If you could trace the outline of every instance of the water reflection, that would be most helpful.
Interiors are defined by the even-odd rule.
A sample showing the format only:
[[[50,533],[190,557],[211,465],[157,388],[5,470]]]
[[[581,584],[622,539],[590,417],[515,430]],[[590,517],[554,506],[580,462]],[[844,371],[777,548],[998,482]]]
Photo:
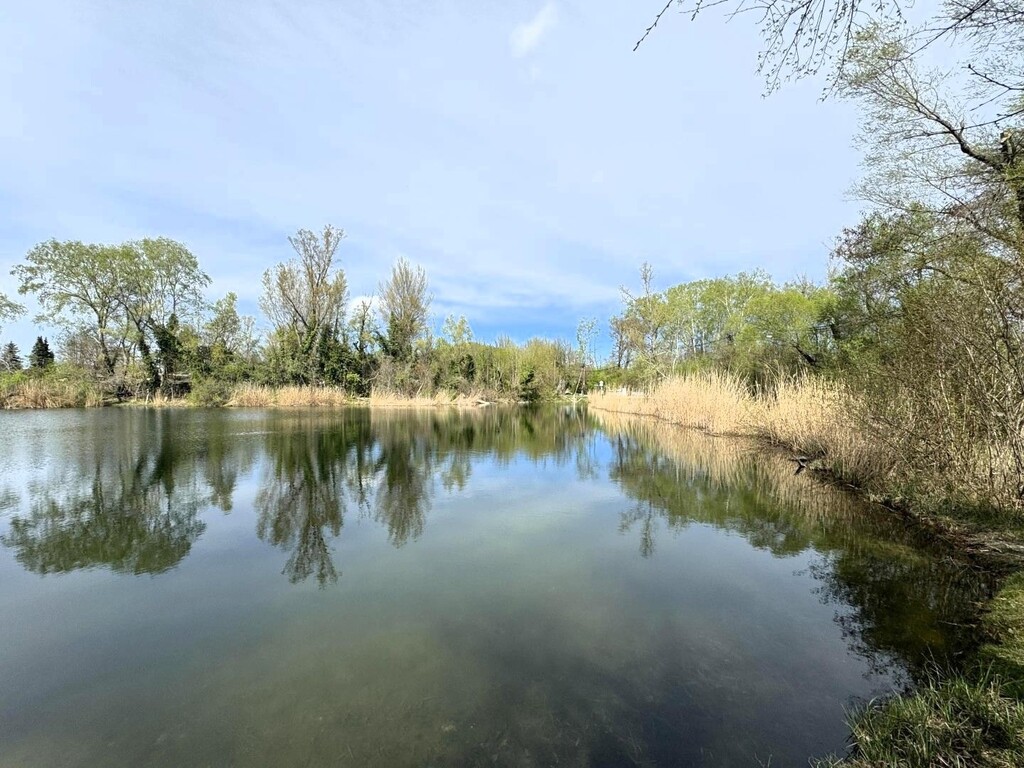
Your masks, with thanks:
[[[605,414],[599,418],[615,449],[609,475],[636,503],[621,514],[621,531],[637,536],[640,555],[653,556],[660,525],[670,534],[698,522],[741,534],[751,545],[783,558],[810,550],[820,554],[809,570],[820,583],[820,599],[836,606],[835,617],[853,651],[868,661],[873,670],[890,672],[899,667],[919,676],[931,664],[953,664],[976,643],[975,625],[979,603],[989,597],[993,583],[966,563],[928,553],[922,533],[910,529],[896,516],[857,502],[848,494],[793,474],[785,459],[753,451],[752,447],[658,424]]]
[[[463,492],[469,480],[474,456],[507,463],[520,452],[535,460],[566,461],[570,455],[588,455],[585,449],[589,423],[580,411],[560,410],[557,414],[502,410],[474,411],[374,411],[354,409],[331,414],[303,413],[278,416],[267,431],[264,446],[266,465],[255,504],[259,514],[258,537],[291,553],[283,572],[295,583],[314,575],[321,586],[337,581],[339,575],[332,558],[331,538],[340,536],[346,514],[356,511],[372,518],[386,530],[390,544],[399,548],[423,535],[437,483],[447,493]]]
[[[450,494],[466,489],[475,455],[506,464],[517,455],[561,464],[573,457],[583,472],[595,473],[587,448],[588,421],[578,410],[561,410],[554,414],[507,410],[402,412],[353,409],[338,412],[256,413],[241,420],[220,412],[129,411],[87,421],[78,439],[55,443],[51,472],[28,483],[29,509],[14,512],[1,542],[15,551],[18,562],[40,574],[98,567],[134,574],[160,574],[181,562],[205,528],[199,513],[208,506],[231,512],[237,483],[257,462],[262,466],[255,502],[259,538],[290,553],[283,572],[294,584],[314,577],[321,586],[337,582],[340,572],[333,561],[331,541],[341,534],[346,515],[355,512],[371,517],[387,530],[389,541],[398,548],[422,535],[437,487]],[[8,488],[0,497],[5,509],[19,510],[19,496]]]
[[[818,485],[781,459],[751,453],[741,444],[651,424],[570,410],[354,411],[120,411],[16,416],[12,424],[28,424],[0,491],[0,575],[12,577],[0,593],[0,689],[14,692],[0,701],[0,765],[107,765],[115,752],[125,764],[495,765],[682,765],[795,764],[843,745],[843,706],[887,690],[898,673],[914,676],[933,658],[953,659],[972,639],[956,625],[969,623],[985,580],[914,542],[901,523]],[[32,578],[90,568],[160,578]]]
[[[130,574],[161,573],[180,563],[207,526],[198,516],[209,500],[200,490],[198,470],[209,463],[185,448],[170,414],[148,413],[144,419],[118,421],[119,431],[111,433],[106,428],[90,430],[82,441],[70,444],[59,460],[57,473],[31,484],[28,514],[15,514],[0,541],[15,550],[17,559],[26,569],[43,574],[100,566]]]

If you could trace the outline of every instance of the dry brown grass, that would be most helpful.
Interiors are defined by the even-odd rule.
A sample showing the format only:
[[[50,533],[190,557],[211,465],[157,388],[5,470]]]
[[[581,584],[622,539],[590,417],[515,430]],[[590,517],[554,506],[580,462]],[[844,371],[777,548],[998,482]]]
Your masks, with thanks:
[[[863,405],[845,386],[837,382],[808,376],[779,382],[773,393],[758,398],[756,406],[751,412],[751,430],[758,438],[792,452],[819,459],[840,477],[858,484],[882,481],[890,476],[894,462],[888,447],[872,437],[862,418]]]
[[[589,398],[590,407],[599,410],[650,416],[675,424],[717,435],[726,434],[750,436],[791,452],[815,459],[849,481],[861,483],[889,476],[893,461],[887,448],[871,438],[859,420],[860,405],[849,391],[839,383],[811,377],[801,377],[779,382],[772,392],[754,396],[739,379],[726,374],[714,372],[670,379],[647,392],[596,394]]]
[[[231,407],[261,408],[270,407],[286,407],[331,408],[360,404],[376,407],[402,408],[437,407],[442,406],[475,407],[486,401],[476,394],[455,394],[441,391],[433,394],[421,393],[410,395],[384,390],[374,390],[368,398],[356,398],[341,388],[329,387],[302,387],[298,386],[272,387],[246,383],[237,385],[233,390],[227,405]]]
[[[0,407],[7,409],[31,409],[97,407],[105,404],[102,395],[97,388],[82,381],[40,378],[29,378],[16,381],[0,389]]]
[[[296,386],[272,387],[248,383],[236,385],[226,405],[233,407],[261,408],[268,407],[340,407],[351,404],[356,401],[343,389],[334,387],[312,387]]]
[[[671,378],[645,392],[609,392],[602,394],[592,394],[587,398],[590,407],[600,410],[649,416],[687,427],[715,434],[749,434],[750,413],[756,402],[742,382],[726,374],[710,372],[691,376]]]
[[[411,396],[387,390],[373,390],[368,399],[368,405],[375,407],[385,407],[408,408],[448,406],[461,407],[476,407],[489,402],[477,393],[463,394],[439,391],[432,394],[420,393]]]

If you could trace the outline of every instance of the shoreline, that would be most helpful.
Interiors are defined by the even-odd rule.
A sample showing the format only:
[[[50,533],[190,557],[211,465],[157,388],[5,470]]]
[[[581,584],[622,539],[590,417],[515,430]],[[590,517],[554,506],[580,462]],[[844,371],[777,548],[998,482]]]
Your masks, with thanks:
[[[809,463],[823,458],[808,459],[798,446],[770,439],[756,430],[715,430],[664,416],[648,396],[636,398],[639,409],[603,406],[599,397],[588,403],[588,409],[704,435],[710,439],[742,440],[761,453],[776,453],[809,469],[813,479],[899,516],[904,524],[933,538],[966,566],[988,572],[997,582],[991,597],[978,605],[977,650],[956,673],[943,676],[936,670],[933,677],[908,691],[895,691],[850,713],[851,751],[847,757],[830,756],[814,762],[821,768],[865,768],[878,764],[879,754],[886,764],[905,764],[906,744],[910,734],[927,739],[952,740],[938,756],[952,764],[965,764],[959,751],[979,729],[995,741],[1007,723],[1024,719],[1024,547],[1019,526],[985,527],[969,515],[963,520],[901,500],[883,498],[850,481],[829,465],[808,467]],[[1023,758],[1016,743],[984,745],[1009,751],[1015,761]],[[984,711],[979,723],[963,713]]]

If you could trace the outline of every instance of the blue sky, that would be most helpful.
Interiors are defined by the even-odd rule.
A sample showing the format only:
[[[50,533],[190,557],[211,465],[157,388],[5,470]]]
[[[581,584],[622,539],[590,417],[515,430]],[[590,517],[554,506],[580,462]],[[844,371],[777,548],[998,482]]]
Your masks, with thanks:
[[[262,271],[291,255],[287,234],[332,222],[349,234],[338,253],[355,297],[371,293],[401,255],[428,270],[437,328],[447,313],[466,314],[478,337],[489,341],[501,330],[520,340],[535,334],[573,338],[579,317],[596,316],[602,329],[618,305],[619,285],[636,285],[639,264],[650,261],[658,285],[762,267],[782,279],[826,274],[828,245],[843,226],[854,222],[859,206],[845,197],[860,162],[850,143],[857,124],[852,106],[819,99],[821,81],[798,82],[765,99],[756,66],[759,38],[751,18],[727,22],[712,10],[695,22],[671,11],[637,53],[631,48],[661,5],[657,0],[526,0],[399,3],[393,0],[104,2],[84,0],[36,0],[0,6],[0,289],[13,296],[17,286],[9,271],[35,243],[50,238],[106,242],[159,234],[186,242],[212,277],[211,299],[233,289],[247,312],[255,314]],[[27,350],[37,329],[23,320],[0,331]]]

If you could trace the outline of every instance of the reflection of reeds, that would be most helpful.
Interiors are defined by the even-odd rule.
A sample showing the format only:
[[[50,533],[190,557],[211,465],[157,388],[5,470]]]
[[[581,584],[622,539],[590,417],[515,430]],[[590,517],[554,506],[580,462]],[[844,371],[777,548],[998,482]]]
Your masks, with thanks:
[[[837,522],[851,517],[859,506],[850,496],[839,489],[807,481],[806,476],[795,476],[792,464],[779,455],[759,451],[755,441],[739,436],[726,438],[713,436],[693,429],[682,429],[675,425],[612,412],[597,413],[597,421],[610,436],[622,435],[668,457],[685,480],[702,480],[717,489],[745,488],[768,500],[813,520]]]
[[[839,383],[811,377],[780,381],[770,393],[752,395],[740,380],[727,374],[713,372],[694,376],[671,378],[645,393],[616,392],[590,395],[589,406],[594,409],[650,416],[682,426],[714,434],[729,434],[753,437],[822,462],[842,478],[860,484],[889,477],[894,462],[890,451],[879,441],[873,440],[858,421],[859,404],[850,392]]]

